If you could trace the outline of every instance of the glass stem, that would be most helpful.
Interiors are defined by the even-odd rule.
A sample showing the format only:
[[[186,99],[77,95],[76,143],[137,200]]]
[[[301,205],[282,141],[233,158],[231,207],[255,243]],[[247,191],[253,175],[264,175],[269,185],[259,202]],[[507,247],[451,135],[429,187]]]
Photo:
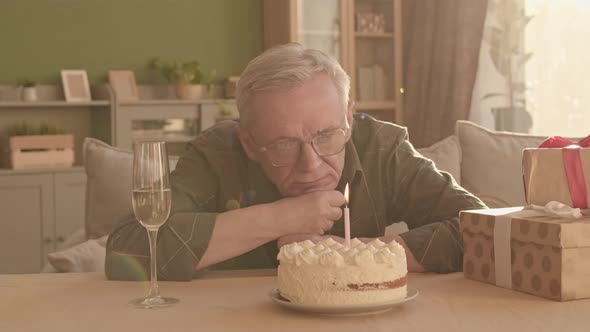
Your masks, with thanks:
[[[148,298],[159,298],[160,294],[158,285],[157,280],[157,262],[156,264],[157,252],[156,248],[157,242],[157,238],[158,228],[154,228],[152,229],[148,229],[148,233],[150,249],[150,289],[149,293]]]

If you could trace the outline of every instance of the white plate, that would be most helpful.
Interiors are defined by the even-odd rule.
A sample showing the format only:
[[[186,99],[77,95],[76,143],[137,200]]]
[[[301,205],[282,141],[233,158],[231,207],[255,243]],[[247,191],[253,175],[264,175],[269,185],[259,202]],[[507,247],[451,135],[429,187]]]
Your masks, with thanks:
[[[401,305],[415,298],[419,294],[418,290],[411,288],[407,288],[407,294],[405,298],[384,302],[367,304],[349,305],[321,305],[317,304],[311,305],[293,303],[281,296],[278,289],[274,288],[269,294],[273,302],[290,309],[303,312],[337,315],[361,315],[381,313],[389,310],[396,306]]]

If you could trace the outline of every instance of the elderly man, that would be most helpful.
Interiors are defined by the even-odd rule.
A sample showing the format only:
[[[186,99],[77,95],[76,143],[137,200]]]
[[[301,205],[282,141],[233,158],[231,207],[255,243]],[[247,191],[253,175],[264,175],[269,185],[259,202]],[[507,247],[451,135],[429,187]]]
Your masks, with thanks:
[[[287,44],[270,49],[251,61],[242,74],[236,91],[240,122],[224,122],[204,132],[189,145],[171,175],[172,191],[172,211],[169,220],[160,228],[157,255],[159,276],[168,280],[189,280],[200,269],[259,268],[276,267],[278,250],[283,244],[307,239],[318,240],[328,236],[341,241],[344,234],[341,211],[345,201],[342,193],[346,183],[350,184],[351,235],[366,242],[378,237],[385,241],[396,240],[406,248],[409,271],[450,272],[460,270],[463,250],[458,227],[459,210],[486,207],[481,201],[457,185],[449,174],[438,170],[433,163],[415,151],[404,128],[354,113],[349,98],[350,80],[337,61],[316,50],[305,49],[297,44]],[[137,221],[130,220],[118,227],[110,236],[107,247],[106,273],[110,279],[134,279],[137,262],[147,271],[149,264],[149,245],[145,230]],[[398,236],[384,236],[385,226],[404,220],[411,230]]]

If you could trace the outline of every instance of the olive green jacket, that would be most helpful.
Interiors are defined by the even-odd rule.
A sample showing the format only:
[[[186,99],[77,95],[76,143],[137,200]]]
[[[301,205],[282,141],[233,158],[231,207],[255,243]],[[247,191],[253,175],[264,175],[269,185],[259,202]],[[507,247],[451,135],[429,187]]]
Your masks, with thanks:
[[[338,188],[342,190],[345,183],[350,182],[350,220],[352,237],[382,237],[386,226],[402,221],[407,223],[409,231],[400,235],[418,261],[429,271],[444,273],[461,270],[463,247],[458,222],[458,212],[464,209],[486,208],[481,201],[458,185],[450,174],[438,170],[432,161],[420,155],[409,142],[406,129],[389,123],[381,122],[362,114],[355,114],[352,138],[346,145],[344,170]],[[234,132],[237,122],[225,121],[204,132],[190,143],[171,175],[172,193],[172,209],[170,218],[159,230],[157,259],[159,278],[167,280],[189,280],[195,276],[195,267],[207,248],[218,214],[233,208],[273,202],[281,198],[276,188],[265,176],[258,164],[247,158]],[[149,266],[149,244],[146,231],[135,219],[129,218],[113,231],[107,243],[106,272],[109,279],[145,279]],[[277,266],[277,243],[272,241],[249,252],[210,267],[214,269],[270,268]],[[344,236],[343,222],[336,222],[330,234]]]

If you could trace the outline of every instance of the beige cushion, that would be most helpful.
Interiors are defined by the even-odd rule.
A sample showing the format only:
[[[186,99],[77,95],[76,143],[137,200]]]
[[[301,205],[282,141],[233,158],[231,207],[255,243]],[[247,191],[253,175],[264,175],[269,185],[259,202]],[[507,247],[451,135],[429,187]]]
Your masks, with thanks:
[[[48,254],[47,257],[49,262],[57,272],[104,272],[105,257],[107,236],[104,237],[83,242],[68,249]]]
[[[83,153],[84,163],[87,176],[86,201],[86,234],[88,239],[95,239],[108,234],[123,220],[133,213],[131,200],[132,184],[132,170],[133,156],[131,151],[116,148],[96,139],[86,138],[84,142]],[[170,170],[174,169],[178,158],[170,158]]]
[[[458,139],[454,134],[436,143],[429,147],[417,149],[417,151],[425,157],[431,159],[435,164],[438,169],[450,173],[458,184],[461,184],[461,156],[462,154]]]
[[[491,207],[514,206],[525,205],[522,172],[522,149],[527,148],[538,147],[546,138],[546,136],[536,136],[513,133],[492,131],[467,121],[458,121],[456,125],[456,133],[458,137],[462,153],[461,174],[462,186],[480,198]]]

